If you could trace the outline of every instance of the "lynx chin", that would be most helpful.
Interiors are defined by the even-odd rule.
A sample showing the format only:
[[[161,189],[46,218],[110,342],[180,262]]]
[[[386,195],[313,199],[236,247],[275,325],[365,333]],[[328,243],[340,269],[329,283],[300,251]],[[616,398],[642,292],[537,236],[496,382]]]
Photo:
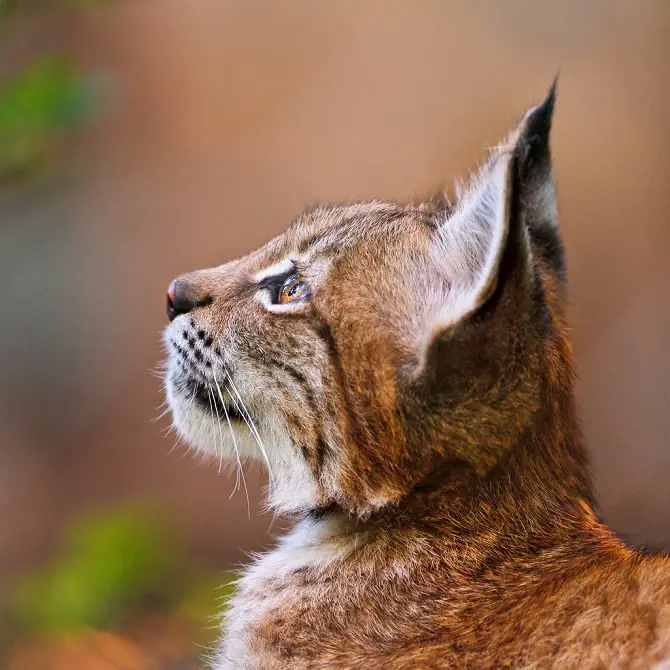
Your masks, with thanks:
[[[549,139],[556,86],[542,103],[529,111],[451,201],[445,196],[410,203],[371,202],[314,208],[300,215],[284,233],[243,258],[177,277],[168,290],[166,392],[176,430],[193,447],[237,464],[249,458],[264,461],[269,472],[268,505],[295,520],[293,530],[247,568],[223,620],[221,642],[212,662],[215,669],[264,669],[589,668],[670,668],[670,557],[628,548],[598,518],[575,408],[573,364],[565,318],[566,271],[550,157]]]

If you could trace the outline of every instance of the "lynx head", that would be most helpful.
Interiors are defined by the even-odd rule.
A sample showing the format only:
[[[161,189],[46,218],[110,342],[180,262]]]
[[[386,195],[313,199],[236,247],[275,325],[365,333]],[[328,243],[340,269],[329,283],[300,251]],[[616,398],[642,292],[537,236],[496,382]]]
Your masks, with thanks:
[[[548,408],[558,406],[561,394],[571,395],[571,376],[563,320],[564,267],[550,162],[549,135],[555,95],[553,87],[545,101],[528,112],[514,131],[500,144],[452,204],[445,197],[409,204],[376,202],[315,208],[304,213],[281,235],[242,259],[177,277],[168,291],[169,325],[164,333],[168,351],[167,394],[176,428],[185,440],[202,450],[234,459],[249,457],[265,460],[270,471],[269,501],[282,512],[298,512],[336,505],[352,514],[363,515],[397,501],[434,471],[462,467],[482,477],[511,452]]]

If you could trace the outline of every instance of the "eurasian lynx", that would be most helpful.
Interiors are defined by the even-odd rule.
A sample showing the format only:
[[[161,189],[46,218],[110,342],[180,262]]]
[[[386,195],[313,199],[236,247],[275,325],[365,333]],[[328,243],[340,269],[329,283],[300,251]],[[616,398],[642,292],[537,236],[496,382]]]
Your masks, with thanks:
[[[574,378],[564,312],[566,278],[550,161],[549,136],[555,93],[553,87],[544,103],[530,110],[452,203],[445,197],[407,204],[376,202],[311,209],[283,234],[241,260],[179,277],[169,289],[167,392],[177,430],[195,447],[230,458],[263,458],[270,472],[269,504],[296,519],[294,530],[246,570],[227,616],[215,668],[580,668],[648,668],[670,657],[670,560],[664,555],[646,555],[626,546],[598,520],[573,398]]]

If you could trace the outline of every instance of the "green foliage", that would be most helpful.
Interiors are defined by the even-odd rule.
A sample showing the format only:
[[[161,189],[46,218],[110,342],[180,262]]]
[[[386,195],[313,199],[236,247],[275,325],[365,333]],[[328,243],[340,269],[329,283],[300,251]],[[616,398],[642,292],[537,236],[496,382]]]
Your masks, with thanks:
[[[107,0],[0,0],[0,20],[11,17],[15,13],[20,11],[27,12],[58,10],[72,10],[94,8],[106,4]]]
[[[76,127],[89,117],[91,110],[91,97],[80,75],[62,59],[49,58],[33,64],[0,85],[0,178],[19,175],[31,170],[47,157],[65,132]]]
[[[191,581],[175,613],[180,617],[193,621],[200,636],[198,640],[199,644],[206,647],[212,645],[218,637],[220,630],[216,623],[219,617],[224,610],[228,600],[233,594],[235,590],[235,580],[233,575],[229,573],[199,573]]]
[[[146,507],[127,506],[96,512],[74,521],[66,532],[61,550],[53,562],[42,571],[26,576],[18,585],[14,593],[11,618],[25,633],[43,635],[68,633],[84,628],[114,629],[134,615],[142,615],[150,602],[153,609],[158,602],[164,610],[184,620],[190,621],[201,634],[200,644],[213,643],[219,630],[212,625],[234,591],[233,575],[194,568],[185,562],[165,527]]]
[[[85,626],[112,627],[145,598],[170,587],[170,574],[176,560],[176,551],[163,529],[147,514],[133,507],[93,515],[76,522],[69,530],[62,551],[53,565],[44,572],[27,577],[17,588],[14,601],[14,617],[26,628],[34,632],[51,633],[63,632]]]

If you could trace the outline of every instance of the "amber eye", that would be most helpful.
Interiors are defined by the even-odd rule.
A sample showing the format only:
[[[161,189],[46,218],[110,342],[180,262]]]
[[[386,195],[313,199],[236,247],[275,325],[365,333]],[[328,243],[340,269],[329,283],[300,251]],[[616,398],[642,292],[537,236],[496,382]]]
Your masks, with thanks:
[[[307,287],[299,274],[294,274],[287,278],[281,286],[278,295],[278,304],[284,304],[298,300],[307,296]]]

